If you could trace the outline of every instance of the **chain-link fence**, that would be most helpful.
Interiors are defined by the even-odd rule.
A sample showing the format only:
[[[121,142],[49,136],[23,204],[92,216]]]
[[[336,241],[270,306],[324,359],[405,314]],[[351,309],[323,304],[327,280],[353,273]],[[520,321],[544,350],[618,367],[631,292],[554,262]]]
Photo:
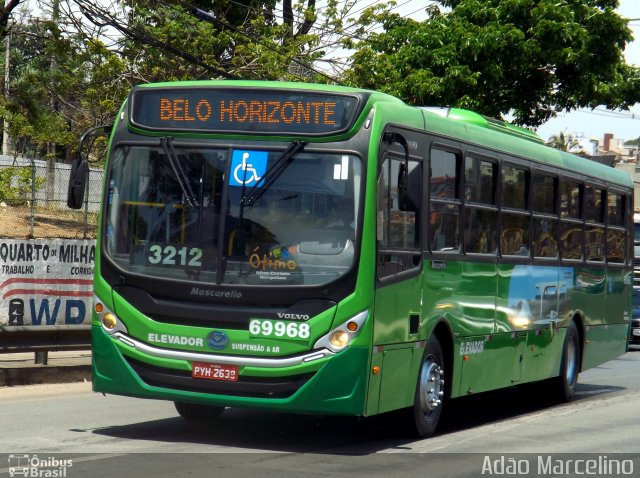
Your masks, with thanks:
[[[46,161],[0,156],[0,238],[62,238],[89,239],[96,238],[98,213],[100,209],[100,203],[103,175],[103,170],[90,168],[89,178],[84,207],[80,210],[72,210],[67,207],[67,188],[71,166],[67,164],[55,163],[55,167],[49,168]]]

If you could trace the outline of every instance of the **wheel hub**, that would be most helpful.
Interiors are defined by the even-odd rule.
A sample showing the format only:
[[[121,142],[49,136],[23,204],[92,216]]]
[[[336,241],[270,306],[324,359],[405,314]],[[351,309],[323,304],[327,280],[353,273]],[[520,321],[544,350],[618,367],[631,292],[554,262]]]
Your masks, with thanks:
[[[420,384],[420,405],[425,415],[429,415],[439,407],[442,403],[442,398],[444,395],[444,372],[442,367],[429,358],[423,364],[421,371]]]

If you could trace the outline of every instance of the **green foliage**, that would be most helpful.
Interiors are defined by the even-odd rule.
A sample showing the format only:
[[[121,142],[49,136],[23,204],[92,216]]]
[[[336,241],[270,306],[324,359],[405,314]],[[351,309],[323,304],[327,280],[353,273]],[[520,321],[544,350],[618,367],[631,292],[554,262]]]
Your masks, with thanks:
[[[44,187],[46,179],[41,177],[35,177],[35,182],[32,173],[32,169],[27,167],[5,167],[0,169],[0,201],[13,206],[19,206],[27,204],[32,198],[32,191],[36,191]]]
[[[177,0],[127,0],[111,3],[108,10],[100,0],[82,1],[84,19],[72,16],[76,0],[41,0],[39,16],[55,16],[57,21],[27,18],[16,23],[12,29],[9,93],[0,98],[0,115],[8,124],[14,150],[36,157],[54,157],[59,160],[71,160],[80,137],[88,128],[113,122],[119,108],[132,86],[149,82],[202,79],[225,76],[240,78],[310,81],[331,81],[312,70],[315,61],[326,53],[318,33],[309,33],[314,24],[335,36],[341,34],[346,13],[356,1],[328,0],[323,6],[325,13],[322,20],[318,20],[314,0],[283,0],[195,0],[188,2]],[[209,23],[193,15],[191,5],[211,14],[215,21]],[[105,143],[99,143],[90,157],[94,160],[102,159]],[[114,39],[100,34],[108,27],[119,33]],[[4,60],[0,54],[0,65],[4,66]]]
[[[37,157],[54,157],[61,160],[69,160],[82,133],[90,127],[111,122],[119,106],[130,88],[130,84],[123,80],[124,62],[121,56],[105,47],[99,40],[88,38],[80,32],[64,35],[57,22],[36,20],[14,25],[11,41],[11,46],[9,95],[0,99],[0,115],[7,121],[15,149],[22,153]]]
[[[323,3],[323,17],[319,20],[314,0],[196,0],[185,2],[178,0],[123,0],[106,4],[100,0],[82,0],[83,18],[78,17],[77,0],[39,0],[39,17],[52,17],[56,21],[24,17],[14,25],[11,38],[10,79],[7,94],[0,98],[0,115],[8,124],[14,150],[28,155],[69,161],[75,153],[79,138],[88,128],[113,122],[120,106],[133,86],[141,83],[226,77],[302,81],[332,81],[314,70],[314,62],[325,55],[327,49],[336,48],[335,38],[343,34],[346,15],[357,0],[329,0]],[[89,158],[95,161],[102,159],[106,144],[98,141]],[[210,14],[213,21],[206,21],[193,14],[192,7],[197,7]],[[4,59],[0,54],[0,65],[4,66]]]
[[[568,134],[563,131],[556,135],[552,135],[546,143],[548,146],[564,151],[569,151],[573,148],[579,145],[578,140],[572,134]]]
[[[127,3],[133,8],[128,25],[139,34],[137,38],[130,38],[126,43],[125,56],[134,59],[131,65],[139,81],[150,82],[195,79],[206,79],[223,75],[234,78],[306,81],[315,79],[316,73],[312,68],[314,61],[323,55],[318,34],[309,34],[310,25],[316,24],[315,1],[302,2],[292,5],[291,0],[283,2],[301,22],[278,20],[279,9],[276,1],[212,2],[202,1],[189,3],[211,13],[210,21],[205,21],[197,17],[180,1],[173,2],[146,0]],[[332,22],[334,31],[339,11],[336,0],[329,0],[325,11],[324,24]],[[141,47],[145,38],[154,40],[153,44]]]
[[[473,109],[486,115],[498,117],[508,112],[514,115],[517,123],[532,126],[539,125],[561,110],[604,105],[610,108],[626,108],[640,100],[640,71],[624,62],[622,53],[625,46],[632,38],[627,22],[614,11],[617,2],[613,0],[444,0],[439,3],[454,8],[446,13],[432,8],[428,19],[420,23],[390,12],[388,6],[380,5],[365,12],[361,19],[360,42],[346,44],[357,49],[347,76],[349,83],[395,94],[412,104],[454,106]],[[384,31],[380,33],[367,33],[368,26],[376,23],[382,24]]]
[[[416,105],[438,105],[468,108],[493,117],[511,113],[517,123],[536,127],[560,110],[603,105],[624,109],[640,100],[640,70],[624,63],[622,53],[632,34],[626,22],[615,11],[617,0],[443,0],[428,9],[428,19],[420,23],[392,12],[393,3],[379,3],[365,10],[355,23],[348,20],[349,12],[358,12],[358,0],[328,0],[318,9],[315,0],[124,0],[111,3],[107,11],[100,0],[82,0],[85,18],[74,23],[63,6],[77,5],[78,1],[61,0],[61,21],[24,20],[13,26],[9,94],[0,100],[0,115],[9,122],[10,133],[19,150],[36,156],[70,160],[81,134],[90,127],[111,123],[131,87],[141,83],[226,77],[288,81],[334,82],[332,77],[317,70],[335,64],[326,55],[339,45],[350,49],[350,65],[340,82],[388,92]],[[99,34],[107,25],[119,32],[113,43]],[[192,14],[192,5],[210,14],[209,22]],[[103,141],[91,157],[97,160],[106,146]]]

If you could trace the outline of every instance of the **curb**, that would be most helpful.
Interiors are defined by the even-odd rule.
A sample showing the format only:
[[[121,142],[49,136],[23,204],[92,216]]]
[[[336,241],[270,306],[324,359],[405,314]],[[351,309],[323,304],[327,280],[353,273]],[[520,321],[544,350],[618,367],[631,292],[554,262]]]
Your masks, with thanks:
[[[0,387],[42,384],[64,383],[90,381],[91,379],[91,365],[70,365],[68,366],[44,366],[24,368],[12,368],[0,369]]]

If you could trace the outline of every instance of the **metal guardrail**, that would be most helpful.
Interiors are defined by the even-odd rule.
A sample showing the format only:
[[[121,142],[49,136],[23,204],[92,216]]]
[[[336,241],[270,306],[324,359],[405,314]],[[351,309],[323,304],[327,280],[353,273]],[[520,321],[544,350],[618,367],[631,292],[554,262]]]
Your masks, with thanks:
[[[33,328],[16,326],[0,326],[0,354],[5,353],[39,352],[60,351],[85,350],[91,347],[90,329],[88,327],[76,326],[70,326],[62,328],[55,328],[53,327],[49,330],[33,330]]]

